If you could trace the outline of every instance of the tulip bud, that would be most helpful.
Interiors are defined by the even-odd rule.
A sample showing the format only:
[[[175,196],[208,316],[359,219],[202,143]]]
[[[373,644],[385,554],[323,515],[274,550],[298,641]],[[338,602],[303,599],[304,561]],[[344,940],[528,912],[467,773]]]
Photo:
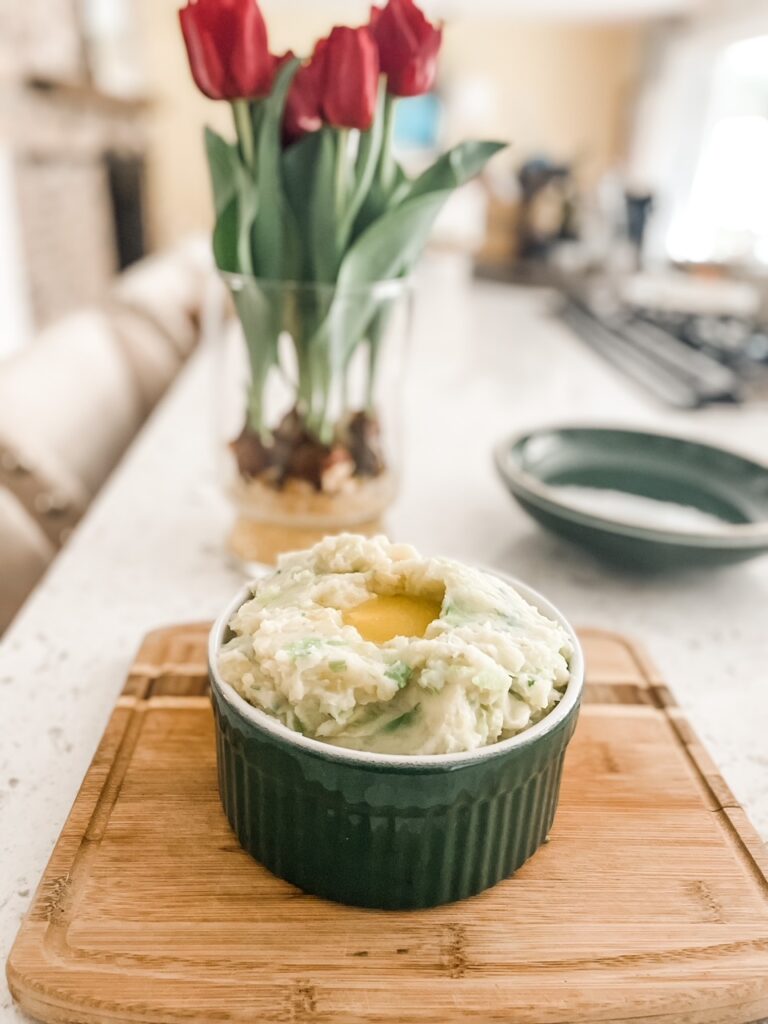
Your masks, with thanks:
[[[428,92],[434,84],[437,64],[437,57],[442,41],[442,29],[431,24],[412,0],[390,0],[385,8],[372,7],[370,26],[378,48],[381,71],[387,76],[387,89],[390,94],[398,96],[414,96]]]
[[[286,102],[283,125],[284,140],[288,143],[295,141],[307,133],[318,131],[323,125],[322,100],[325,68],[324,53],[327,43],[327,39],[322,39],[317,42],[312,58],[298,69],[291,83]],[[285,56],[279,59],[280,64],[294,57],[290,50]]]
[[[323,48],[324,73],[323,79],[322,108],[325,120],[333,126],[367,130],[371,127],[376,109],[379,69],[379,61],[376,45],[368,28],[334,27]]]
[[[211,99],[220,100],[250,99],[267,95],[273,86],[276,62],[268,49],[266,25],[256,0],[190,0],[186,7],[178,12],[193,77],[200,90]]]

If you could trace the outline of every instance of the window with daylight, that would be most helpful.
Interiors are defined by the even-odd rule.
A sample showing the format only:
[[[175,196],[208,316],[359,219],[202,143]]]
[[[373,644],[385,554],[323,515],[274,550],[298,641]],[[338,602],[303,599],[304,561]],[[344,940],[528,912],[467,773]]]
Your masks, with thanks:
[[[671,225],[668,240],[669,253],[675,260],[697,262],[768,263],[768,81],[768,39],[767,35],[732,44],[726,49],[716,67],[707,127],[688,198]]]

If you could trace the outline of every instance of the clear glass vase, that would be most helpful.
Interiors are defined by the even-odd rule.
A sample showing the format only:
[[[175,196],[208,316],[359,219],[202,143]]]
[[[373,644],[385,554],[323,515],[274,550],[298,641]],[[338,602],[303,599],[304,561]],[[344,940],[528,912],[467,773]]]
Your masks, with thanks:
[[[371,534],[382,529],[382,516],[396,494],[400,456],[401,376],[411,328],[412,290],[406,280],[382,281],[360,287],[276,281],[231,274],[223,275],[230,301],[220,305],[220,314],[212,327],[220,352],[219,409],[223,479],[236,513],[229,541],[231,553],[249,569],[256,563],[272,563],[280,552],[308,546],[327,534],[350,530]]]

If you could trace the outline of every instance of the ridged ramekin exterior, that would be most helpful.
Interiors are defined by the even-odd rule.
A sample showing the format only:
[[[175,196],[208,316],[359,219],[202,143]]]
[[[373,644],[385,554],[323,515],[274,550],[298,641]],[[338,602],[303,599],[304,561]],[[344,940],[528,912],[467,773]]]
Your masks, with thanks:
[[[556,812],[564,754],[577,722],[578,701],[552,730],[494,756],[444,767],[436,763],[401,766],[343,760],[295,745],[248,720],[220,694],[213,679],[212,697],[216,721],[219,786],[224,810],[242,846],[272,872],[308,892],[347,904],[381,908],[422,908],[455,901],[487,889],[519,868],[547,838]]]

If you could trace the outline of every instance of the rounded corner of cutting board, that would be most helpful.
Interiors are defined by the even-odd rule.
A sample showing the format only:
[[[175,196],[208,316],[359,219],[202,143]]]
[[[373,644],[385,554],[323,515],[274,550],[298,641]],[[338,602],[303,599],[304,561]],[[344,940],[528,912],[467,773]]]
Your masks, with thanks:
[[[5,976],[8,989],[14,999],[19,1003],[23,992],[25,979],[21,972],[17,967],[15,962],[16,956],[16,949],[19,939],[18,937],[11,950],[5,965]]]
[[[47,1004],[44,999],[41,1004],[35,996],[35,992],[45,992],[45,983],[41,973],[29,965],[22,967],[21,962],[24,956],[22,945],[25,933],[23,928],[17,938],[12,948],[5,965],[5,975],[9,991],[17,1006],[24,1012],[37,1019],[53,1020],[54,1018],[44,1013],[42,1006]]]

